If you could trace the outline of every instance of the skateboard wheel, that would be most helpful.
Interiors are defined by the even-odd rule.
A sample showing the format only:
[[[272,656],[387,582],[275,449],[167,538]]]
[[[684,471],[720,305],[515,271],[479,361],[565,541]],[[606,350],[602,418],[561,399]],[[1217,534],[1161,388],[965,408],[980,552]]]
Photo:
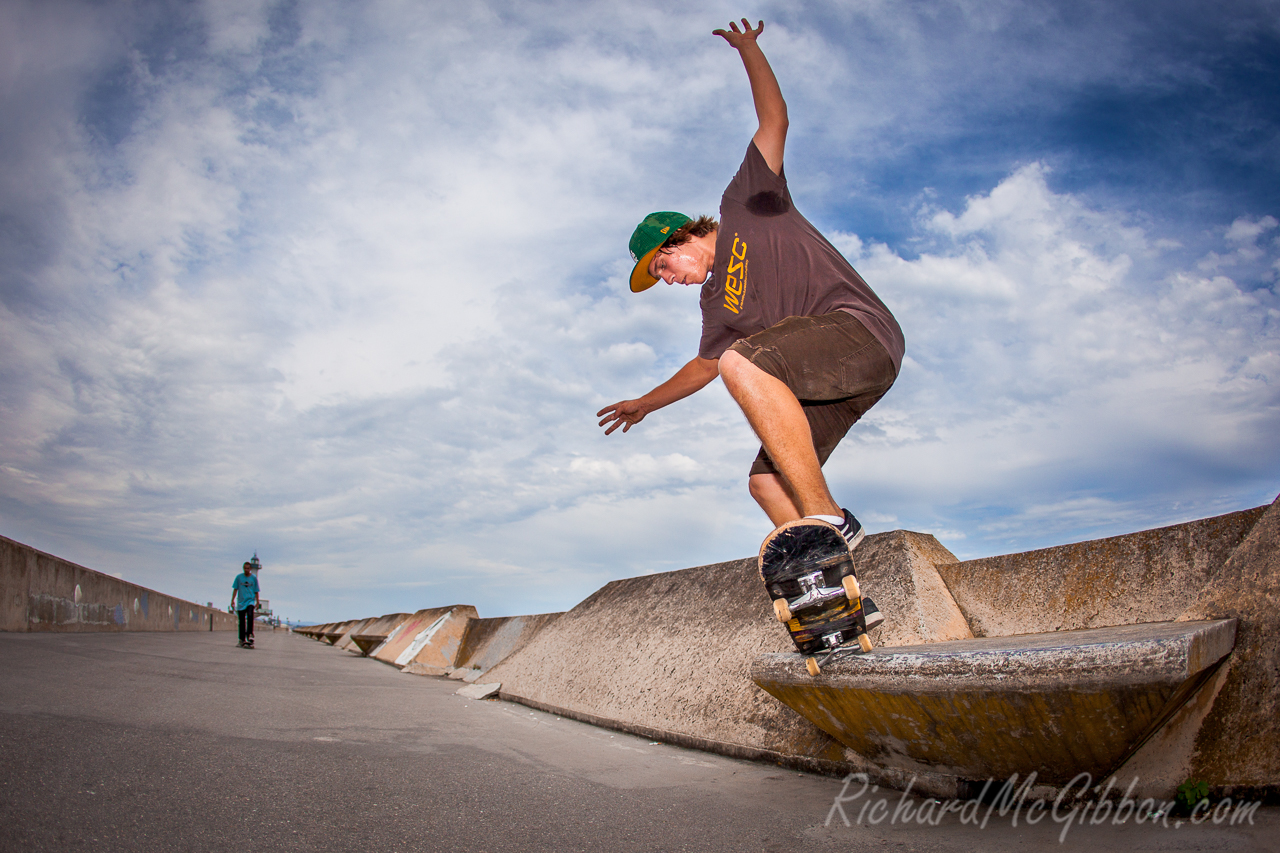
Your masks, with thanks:
[[[776,618],[782,623],[786,623],[792,620],[792,614],[785,598],[774,599],[773,604]]]
[[[873,649],[872,643],[867,634],[864,633],[859,635],[858,640],[860,647],[864,653],[869,652]]]
[[[806,668],[810,676],[816,677],[820,674],[821,670],[817,660],[813,657],[808,657],[806,660]]]
[[[851,601],[860,601],[861,597],[860,592],[860,587],[855,575],[847,575],[842,578],[842,585],[845,591],[847,598]]]

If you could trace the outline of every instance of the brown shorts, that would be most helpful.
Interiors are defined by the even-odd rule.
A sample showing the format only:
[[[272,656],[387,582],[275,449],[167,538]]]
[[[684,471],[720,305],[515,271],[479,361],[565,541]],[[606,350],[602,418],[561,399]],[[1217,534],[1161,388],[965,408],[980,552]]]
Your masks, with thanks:
[[[890,389],[898,374],[887,351],[856,317],[846,312],[838,311],[815,317],[790,317],[763,331],[739,340],[729,347],[756,366],[785,383],[801,403],[808,420],[819,462],[824,465],[835,447],[853,425]],[[762,446],[750,470],[751,474],[778,473]]]

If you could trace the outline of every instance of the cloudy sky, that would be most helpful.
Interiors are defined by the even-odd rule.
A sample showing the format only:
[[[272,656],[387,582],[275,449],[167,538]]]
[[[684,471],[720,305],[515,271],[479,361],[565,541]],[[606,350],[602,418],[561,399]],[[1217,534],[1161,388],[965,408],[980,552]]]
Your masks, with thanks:
[[[601,406],[645,392],[697,352],[697,289],[626,290],[626,242],[636,220],[655,208],[713,213],[755,126],[740,60],[711,30],[744,15],[767,22],[762,41],[791,107],[786,169],[798,207],[845,253],[901,320],[908,352],[898,384],[844,442],[827,467],[836,495],[873,529],[930,531],[962,559],[1149,528],[1268,503],[1280,487],[1280,3],[1090,0],[849,0],[821,3],[436,2],[0,0],[0,534],[165,592],[225,605],[236,566],[256,550],[264,562],[263,594],[284,617],[323,621],[466,601],[488,616],[566,609],[611,579],[752,555],[770,526],[744,490],[756,442],[720,383],[607,439],[593,417]]]

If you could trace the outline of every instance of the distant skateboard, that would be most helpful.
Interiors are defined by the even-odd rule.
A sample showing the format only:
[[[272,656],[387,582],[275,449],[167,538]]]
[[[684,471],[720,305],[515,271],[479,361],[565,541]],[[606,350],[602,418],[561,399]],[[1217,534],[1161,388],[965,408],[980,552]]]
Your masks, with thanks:
[[[786,523],[772,532],[763,542],[759,557],[759,569],[779,621],[785,624],[799,651],[807,656],[806,665],[809,674],[815,676],[840,647],[856,639],[863,652],[871,651],[860,590],[846,541],[834,525],[815,519],[801,519]],[[824,652],[825,656],[820,663],[816,655]]]

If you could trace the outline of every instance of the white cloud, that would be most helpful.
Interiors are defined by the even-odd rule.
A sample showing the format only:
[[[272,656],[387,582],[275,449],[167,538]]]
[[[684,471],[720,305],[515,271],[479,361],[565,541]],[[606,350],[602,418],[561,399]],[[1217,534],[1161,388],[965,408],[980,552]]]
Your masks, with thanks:
[[[220,52],[224,51],[246,53],[256,48],[270,33],[267,18],[271,4],[266,0],[205,0],[200,5],[200,10],[208,25],[208,42],[211,50]]]
[[[1161,246],[1119,215],[1088,209],[1073,197],[1049,190],[1041,166],[1021,168],[988,194],[970,199],[960,213],[927,211],[922,223],[935,237],[935,250],[906,261],[881,244],[863,248],[858,267],[894,308],[906,332],[909,360],[895,388],[851,436],[858,451],[839,454],[831,465],[845,483],[889,496],[924,492],[924,501],[949,505],[1034,504],[986,525],[1033,541],[1074,529],[1110,527],[1114,518],[1136,519],[1099,494],[1059,499],[1087,481],[1102,492],[1125,492],[1134,478],[1149,478],[1171,493],[1198,489],[1213,469],[1253,469],[1263,481],[1278,472],[1271,438],[1280,424],[1280,304],[1273,289],[1245,289],[1226,276],[1173,268],[1154,281],[1134,275],[1134,257],[1158,266]],[[1055,517],[1034,509],[1039,504],[1072,508]]]

